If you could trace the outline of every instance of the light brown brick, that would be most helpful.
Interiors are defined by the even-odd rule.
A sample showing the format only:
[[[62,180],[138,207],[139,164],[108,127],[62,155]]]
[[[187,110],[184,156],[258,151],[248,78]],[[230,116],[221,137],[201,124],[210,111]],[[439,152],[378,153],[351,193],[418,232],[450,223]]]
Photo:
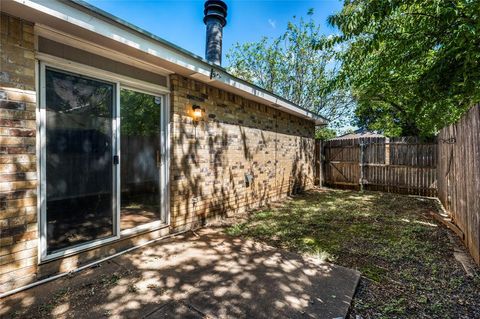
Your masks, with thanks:
[[[11,253],[3,256],[0,256],[0,265],[4,265],[8,263],[20,262],[21,261],[25,259],[31,259],[32,257],[36,257],[37,255],[38,250],[35,248],[30,248],[32,249],[27,249],[16,252]]]
[[[35,265],[37,262],[37,257],[33,257],[29,258],[13,261],[9,263],[5,264],[0,267],[0,275],[1,275],[24,268]]]
[[[20,268],[20,269],[9,272],[2,275],[0,275],[0,283],[5,282],[17,280],[20,278],[23,278],[27,276],[33,275],[36,273],[37,267],[35,266],[27,266],[29,267]]]
[[[314,124],[308,121],[212,87],[174,74],[171,79],[172,86],[172,143],[170,172],[171,178],[171,221],[174,228],[190,227],[206,218],[211,218],[224,213],[236,213],[260,206],[285,196],[293,191],[294,184],[301,188],[310,188],[313,182],[313,156],[303,156],[314,149]],[[205,114],[199,123],[194,125],[192,118],[192,104],[200,105]],[[245,173],[251,174],[255,177],[251,186],[245,187]]]
[[[25,92],[20,90],[5,88],[1,88],[0,86],[0,91],[4,90],[6,92],[8,100],[13,101],[27,102],[34,103],[36,102],[36,98],[35,94],[29,92]]]
[[[20,242],[33,240],[38,238],[38,235],[36,229],[35,231],[31,231],[23,233],[22,234],[13,236],[13,243],[15,243],[15,244]]]
[[[13,236],[8,236],[10,237],[0,237],[0,247],[5,247],[13,244]]]
[[[37,241],[36,239],[28,241],[25,241],[12,245],[0,247],[0,256],[4,256],[5,255],[14,253],[33,248],[37,249]]]
[[[241,212],[267,203],[292,193],[294,184],[304,188],[310,187],[313,180],[313,157],[307,154],[313,154],[314,143],[313,139],[314,127],[313,123],[233,94],[174,74],[171,78],[172,141],[171,160],[171,207],[172,227],[176,229],[193,227],[208,218]],[[6,220],[18,229],[11,235],[2,236],[0,240],[0,255],[4,264],[1,271],[10,270],[0,277],[0,289],[17,286],[21,282],[31,281],[38,271],[36,254],[38,237],[36,185],[37,176],[35,138],[36,131],[35,70],[32,24],[9,17],[7,23],[10,37],[2,36],[0,52],[4,56],[15,56],[10,65],[6,65],[4,70],[9,76],[8,81],[0,83],[0,97],[3,89],[7,94],[7,101],[25,102],[25,105],[3,103],[0,113],[0,220]],[[115,247],[115,251],[126,245],[119,242],[87,253],[44,265],[42,276],[58,271],[60,263],[65,269],[77,266],[82,261],[94,259],[109,253],[108,249]],[[192,122],[192,104],[200,105],[205,112],[199,124]],[[245,173],[253,174],[254,178],[249,188],[245,184]],[[3,27],[6,19],[0,19]]]

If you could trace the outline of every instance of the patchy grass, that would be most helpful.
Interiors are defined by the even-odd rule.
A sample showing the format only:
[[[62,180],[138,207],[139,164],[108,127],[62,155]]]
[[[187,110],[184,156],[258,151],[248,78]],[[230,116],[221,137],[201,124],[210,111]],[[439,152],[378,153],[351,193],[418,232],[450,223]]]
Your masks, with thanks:
[[[434,202],[426,199],[377,192],[329,191],[313,191],[275,207],[252,214],[247,221],[233,225],[226,230],[229,235],[244,236],[263,241],[272,245],[329,261],[361,271],[362,278],[351,308],[350,316],[354,318],[358,315],[363,318],[480,318],[480,272],[473,277],[467,277],[462,267],[453,257],[453,245],[449,231],[430,217],[429,211],[436,209]]]

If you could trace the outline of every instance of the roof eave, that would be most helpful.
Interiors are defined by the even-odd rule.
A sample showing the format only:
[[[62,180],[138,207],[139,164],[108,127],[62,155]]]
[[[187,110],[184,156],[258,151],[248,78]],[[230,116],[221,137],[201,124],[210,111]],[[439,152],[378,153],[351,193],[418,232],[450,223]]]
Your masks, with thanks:
[[[42,3],[30,0],[14,0],[2,4],[3,8],[25,7],[64,21],[97,34],[133,47],[146,53],[156,56],[172,65],[183,68],[188,72],[188,76],[207,83],[219,85],[238,92],[244,96],[250,96],[262,100],[264,104],[278,108],[314,122],[317,126],[327,124],[328,120],[317,114],[303,108],[275,94],[234,76],[230,74],[222,67],[211,64],[204,59],[157,36],[93,6],[81,0],[72,0],[68,2],[57,0]],[[216,72],[216,76],[212,77],[212,71]]]

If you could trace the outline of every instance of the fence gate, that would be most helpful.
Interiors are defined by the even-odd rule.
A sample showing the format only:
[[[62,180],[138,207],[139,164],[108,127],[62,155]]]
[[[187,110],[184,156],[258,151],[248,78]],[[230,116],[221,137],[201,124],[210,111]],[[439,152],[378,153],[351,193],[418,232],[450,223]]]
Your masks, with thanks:
[[[366,138],[346,139],[337,139],[323,142],[323,156],[324,160],[323,171],[323,181],[324,185],[337,188],[364,189],[427,196],[436,196],[437,191],[436,180],[437,148],[436,141],[424,142],[416,137],[385,138],[381,137],[370,137]]]

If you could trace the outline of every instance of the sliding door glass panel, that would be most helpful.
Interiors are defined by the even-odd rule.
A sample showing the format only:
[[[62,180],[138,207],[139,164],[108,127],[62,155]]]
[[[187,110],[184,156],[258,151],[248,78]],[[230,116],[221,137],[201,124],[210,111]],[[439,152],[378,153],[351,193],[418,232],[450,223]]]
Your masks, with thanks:
[[[47,68],[45,74],[46,123],[45,127],[46,145],[46,205],[47,239],[47,253],[52,253],[63,249],[108,237],[114,235],[113,200],[112,123],[115,88],[113,84],[62,72]]]
[[[160,149],[160,117],[161,97],[155,96],[122,88],[120,97],[121,134],[120,138],[121,148],[121,230],[129,229],[160,220],[160,166],[161,162]]]

